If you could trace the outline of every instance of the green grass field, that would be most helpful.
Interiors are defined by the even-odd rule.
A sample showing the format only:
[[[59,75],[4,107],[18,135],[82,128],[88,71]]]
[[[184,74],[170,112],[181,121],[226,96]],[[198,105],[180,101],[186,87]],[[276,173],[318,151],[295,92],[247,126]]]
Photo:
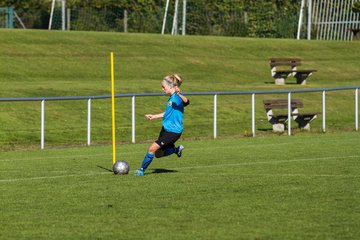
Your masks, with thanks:
[[[359,134],[355,132],[296,136],[292,137],[274,136],[251,138],[188,141],[182,142],[186,148],[182,159],[172,156],[167,158],[155,159],[144,177],[136,177],[131,174],[140,164],[148,146],[144,144],[119,144],[117,150],[119,159],[125,159],[130,163],[131,175],[115,176],[111,173],[111,148],[107,146],[76,148],[0,152],[0,190],[1,194],[0,211],[0,239],[360,239],[360,163]]]
[[[134,34],[91,32],[76,32],[21,30],[0,30],[0,62],[1,84],[0,97],[24,97],[98,95],[110,93],[110,50],[115,52],[116,93],[143,92],[161,92],[160,81],[164,75],[174,72],[182,73],[184,79],[183,92],[208,91],[279,90],[350,86],[359,86],[360,66],[360,42],[320,41],[313,41],[285,39],[263,39],[224,37],[192,36],[175,36],[151,34]],[[0,149],[7,150],[34,147],[38,148],[40,144],[40,102],[0,102]],[[86,126],[87,102],[83,101],[49,102],[45,104],[46,110],[45,123],[46,127],[45,146],[85,145],[86,141]],[[251,96],[218,96],[218,136],[247,136],[251,131]],[[212,96],[190,96],[191,106],[186,109],[184,138],[212,138],[212,128],[213,100]],[[354,129],[354,90],[327,93],[327,132],[351,131]],[[303,61],[302,69],[318,69],[316,73],[309,78],[307,87],[296,85],[294,79],[290,79],[287,85],[276,86],[270,72],[268,61],[269,57],[300,57]],[[159,133],[159,122],[150,123],[142,117],[147,113],[158,113],[164,110],[165,97],[138,97],[136,101],[136,140],[140,142],[151,140]],[[92,144],[109,144],[111,140],[111,128],[110,99],[92,101]],[[130,143],[131,139],[131,99],[117,99],[117,133],[121,136],[118,141]],[[256,126],[257,135],[273,135],[262,105],[262,99],[287,97],[283,95],[260,95],[256,101]],[[294,94],[293,98],[302,98],[304,102],[304,112],[321,112],[321,92],[320,93]],[[312,123],[312,132],[317,133],[321,132],[321,117]],[[294,123],[294,134],[298,134]]]

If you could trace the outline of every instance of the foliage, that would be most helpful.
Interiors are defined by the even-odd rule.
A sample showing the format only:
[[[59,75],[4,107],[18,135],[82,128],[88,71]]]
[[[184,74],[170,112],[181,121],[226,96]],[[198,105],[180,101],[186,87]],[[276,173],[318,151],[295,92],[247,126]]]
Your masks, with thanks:
[[[352,7],[352,11],[356,13],[360,13],[360,0],[359,2],[355,2]]]
[[[299,4],[297,0],[266,0],[262,1],[248,0],[187,0],[187,25],[186,30],[187,34],[198,35],[214,35],[237,36],[294,38],[296,31],[296,25],[298,14]],[[128,20],[127,24],[129,32],[142,32],[157,33],[161,32],[164,11],[166,0],[67,0],[67,7],[72,10],[71,17],[71,26],[73,30],[112,31],[124,31],[124,10],[126,10],[128,15]],[[0,5],[12,5],[25,24],[27,28],[47,28],[50,15],[51,1],[47,0],[39,0],[27,1],[15,0],[11,1],[7,0],[0,0]],[[168,33],[172,27],[172,20],[174,13],[174,1],[170,1],[166,30]],[[179,8],[182,9],[182,1],[179,1]],[[181,30],[181,15],[178,28]],[[60,23],[56,23],[52,26],[60,26]],[[61,13],[57,12],[57,17]],[[56,18],[60,21],[60,17]]]
[[[278,0],[276,1],[272,0],[262,1],[261,2],[248,0],[246,3],[246,11],[249,12],[249,18],[248,35],[251,37],[288,37],[293,38],[295,35],[295,30],[294,21],[297,17],[298,7],[298,1],[282,1]],[[289,24],[293,23],[290,27]]]
[[[48,27],[50,5],[49,1],[45,0],[33,0],[29,1],[17,0],[0,0],[0,6],[13,6],[16,12],[20,17],[26,27],[29,28],[44,29]]]

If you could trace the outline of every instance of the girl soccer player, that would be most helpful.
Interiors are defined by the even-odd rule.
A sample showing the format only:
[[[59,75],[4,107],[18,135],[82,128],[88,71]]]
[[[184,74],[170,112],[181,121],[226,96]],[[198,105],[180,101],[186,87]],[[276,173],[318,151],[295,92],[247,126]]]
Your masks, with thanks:
[[[165,94],[170,96],[167,102],[165,112],[158,114],[149,114],[145,115],[145,119],[151,120],[161,118],[163,118],[162,127],[158,139],[150,145],[142,163],[141,168],[135,172],[135,176],[144,176],[145,171],[153,160],[154,156],[158,157],[168,156],[174,153],[179,157],[183,156],[182,155],[182,150],[185,148],[181,145],[175,148],[175,143],[180,137],[183,131],[183,125],[184,103],[187,105],[189,104],[189,100],[184,96],[180,92],[179,86],[182,82],[181,76],[174,74],[165,77],[161,82],[162,89]]]

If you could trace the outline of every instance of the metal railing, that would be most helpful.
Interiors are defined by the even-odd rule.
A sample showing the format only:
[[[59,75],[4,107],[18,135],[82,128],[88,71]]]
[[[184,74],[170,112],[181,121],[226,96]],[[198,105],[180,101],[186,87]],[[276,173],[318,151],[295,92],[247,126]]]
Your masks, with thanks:
[[[288,119],[291,119],[291,99],[293,93],[297,93],[322,92],[322,131],[326,132],[326,93],[331,91],[354,90],[355,100],[355,130],[358,131],[359,127],[359,90],[360,86],[346,86],[348,87],[326,88],[307,89],[297,90],[270,90],[248,91],[220,92],[185,92],[184,95],[195,95],[200,96],[213,95],[214,106],[213,113],[213,138],[217,139],[217,95],[251,95],[251,120],[252,137],[256,137],[255,116],[255,107],[256,95],[263,94],[277,94],[286,93],[288,101]],[[26,101],[41,101],[41,117],[40,121],[41,129],[41,142],[40,146],[43,150],[45,146],[45,101],[55,101],[78,100],[87,100],[87,146],[91,144],[91,100],[111,98],[111,94],[107,95],[85,96],[46,97],[22,98],[0,98],[0,102],[9,101],[13,102]],[[131,97],[132,112],[131,131],[132,138],[131,142],[135,144],[135,98],[140,97],[163,96],[163,93],[130,93],[126,94],[115,94],[115,98],[122,98]],[[291,136],[291,121],[288,121],[288,135]]]

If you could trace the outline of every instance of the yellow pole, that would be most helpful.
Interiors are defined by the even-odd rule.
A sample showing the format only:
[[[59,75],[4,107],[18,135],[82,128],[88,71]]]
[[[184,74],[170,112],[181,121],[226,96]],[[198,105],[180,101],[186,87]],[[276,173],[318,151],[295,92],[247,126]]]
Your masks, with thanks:
[[[116,149],[115,130],[115,98],[114,79],[114,56],[113,52],[110,53],[111,71],[111,91],[112,109],[112,164],[114,165],[116,161]]]

